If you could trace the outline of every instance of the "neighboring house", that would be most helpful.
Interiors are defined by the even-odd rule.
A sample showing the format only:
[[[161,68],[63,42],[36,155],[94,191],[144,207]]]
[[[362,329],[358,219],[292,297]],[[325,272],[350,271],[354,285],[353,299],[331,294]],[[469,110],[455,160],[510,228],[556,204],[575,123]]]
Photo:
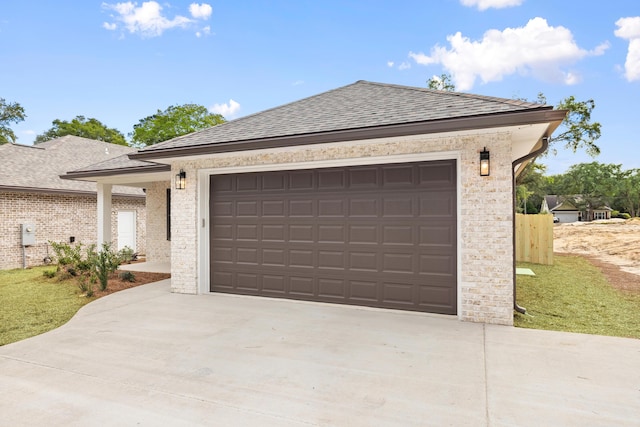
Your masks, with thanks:
[[[123,158],[68,173],[64,178],[96,181],[107,204],[110,185],[133,183],[146,186],[148,214],[147,260],[171,259],[172,291],[191,294],[221,292],[431,312],[455,315],[461,320],[505,324],[513,324],[514,292],[514,178],[533,157],[545,151],[548,138],[567,114],[548,106],[514,100],[360,81],[353,84],[154,145]],[[102,240],[110,238],[107,224],[100,231]],[[481,159],[491,163],[481,176]]]
[[[96,183],[64,180],[58,176],[70,170],[136,151],[131,148],[73,136],[66,136],[33,146],[10,144],[0,145],[0,257],[0,269],[9,269],[42,264],[45,257],[54,255],[48,241],[65,242],[73,241],[88,244],[97,243],[97,200]],[[142,189],[118,186],[114,188],[109,214],[116,248],[127,244],[143,254],[145,250],[146,228],[145,196]],[[30,226],[35,242],[25,248],[22,244],[22,224]]]
[[[580,203],[582,197],[578,195],[568,196],[549,195],[544,197],[541,207],[540,213],[552,213],[559,223],[568,223],[582,221],[591,221],[596,220],[611,219],[611,215],[612,209],[602,203],[596,208],[588,210],[584,209],[580,209],[574,205]]]

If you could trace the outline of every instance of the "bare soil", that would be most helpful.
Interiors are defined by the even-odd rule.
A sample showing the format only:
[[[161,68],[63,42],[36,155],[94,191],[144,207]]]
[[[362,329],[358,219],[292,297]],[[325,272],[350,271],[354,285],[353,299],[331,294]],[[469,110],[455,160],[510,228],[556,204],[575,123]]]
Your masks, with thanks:
[[[566,254],[580,255],[587,258],[605,274],[612,286],[618,289],[640,295],[640,219],[635,218],[627,221],[621,220],[595,221],[590,223],[556,224],[554,228],[554,252]]]

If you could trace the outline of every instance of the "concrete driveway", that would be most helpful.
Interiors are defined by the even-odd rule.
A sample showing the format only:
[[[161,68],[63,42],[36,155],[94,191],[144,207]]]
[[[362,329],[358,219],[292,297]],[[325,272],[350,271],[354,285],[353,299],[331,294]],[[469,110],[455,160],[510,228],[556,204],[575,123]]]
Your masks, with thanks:
[[[0,425],[142,426],[447,426],[638,426],[640,421],[640,340],[560,333],[463,323],[448,317],[381,310],[223,295],[190,296],[169,293],[169,280],[113,294],[84,307],[69,323],[55,331],[0,348]]]

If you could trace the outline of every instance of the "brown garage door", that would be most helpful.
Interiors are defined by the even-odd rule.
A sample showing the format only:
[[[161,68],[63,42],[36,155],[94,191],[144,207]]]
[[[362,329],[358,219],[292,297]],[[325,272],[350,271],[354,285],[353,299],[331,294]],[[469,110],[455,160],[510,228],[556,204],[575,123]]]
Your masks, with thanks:
[[[456,161],[433,161],[429,162],[211,176],[210,220],[211,266],[210,291],[360,305],[450,314],[456,314]]]

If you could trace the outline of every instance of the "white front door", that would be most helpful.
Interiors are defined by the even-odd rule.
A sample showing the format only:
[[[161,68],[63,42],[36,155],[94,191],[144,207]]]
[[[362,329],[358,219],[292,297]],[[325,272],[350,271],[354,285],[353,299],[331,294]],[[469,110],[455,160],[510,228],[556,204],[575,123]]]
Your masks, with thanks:
[[[127,246],[135,251],[136,249],[136,211],[118,211],[118,217],[117,221],[118,229],[118,250],[120,250]]]

